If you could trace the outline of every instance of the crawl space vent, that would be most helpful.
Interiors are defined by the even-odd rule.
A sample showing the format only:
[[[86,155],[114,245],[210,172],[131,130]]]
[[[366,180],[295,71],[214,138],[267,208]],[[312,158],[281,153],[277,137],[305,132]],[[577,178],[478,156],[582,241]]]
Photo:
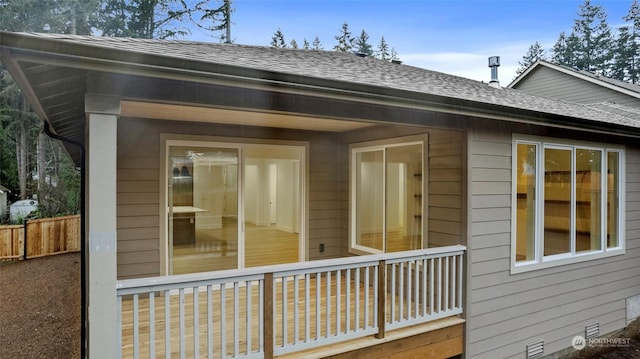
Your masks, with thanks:
[[[595,323],[587,324],[585,327],[585,339],[592,338],[599,336],[600,331],[599,328],[599,322],[593,322]]]
[[[527,359],[533,359],[540,358],[543,356],[544,352],[544,342],[543,340],[539,340],[539,341],[527,344],[526,347],[526,355]]]

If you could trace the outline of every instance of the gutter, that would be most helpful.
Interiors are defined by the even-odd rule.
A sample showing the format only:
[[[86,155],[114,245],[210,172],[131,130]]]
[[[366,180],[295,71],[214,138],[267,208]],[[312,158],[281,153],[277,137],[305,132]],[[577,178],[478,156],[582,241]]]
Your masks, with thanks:
[[[43,128],[45,132],[49,137],[74,146],[78,148],[81,153],[80,174],[81,176],[80,191],[81,202],[80,207],[81,218],[80,243],[80,252],[81,258],[80,265],[81,309],[81,331],[80,354],[80,358],[86,358],[87,317],[86,272],[86,250],[85,241],[86,221],[84,217],[86,208],[85,205],[86,200],[85,197],[86,193],[85,184],[85,146],[78,142],[66,138],[56,134],[51,131],[50,123],[45,119]]]

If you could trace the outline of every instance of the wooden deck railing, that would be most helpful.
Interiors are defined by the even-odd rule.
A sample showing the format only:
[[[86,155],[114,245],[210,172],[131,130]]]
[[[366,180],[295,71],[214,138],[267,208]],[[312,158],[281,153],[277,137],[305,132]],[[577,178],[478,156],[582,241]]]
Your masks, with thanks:
[[[76,251],[80,251],[80,215],[67,216],[32,220],[27,221],[22,225],[0,226],[0,260],[18,260]]]
[[[235,270],[117,281],[121,357],[131,358],[180,357],[235,358],[267,358],[366,336],[384,337],[387,331],[463,313],[463,245],[430,249]]]

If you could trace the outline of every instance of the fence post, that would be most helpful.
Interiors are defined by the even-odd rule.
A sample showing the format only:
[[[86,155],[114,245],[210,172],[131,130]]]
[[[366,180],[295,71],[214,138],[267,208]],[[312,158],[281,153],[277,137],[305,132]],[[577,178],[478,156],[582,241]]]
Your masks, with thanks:
[[[264,326],[263,330],[264,342],[264,359],[272,359],[274,356],[274,315],[273,310],[274,296],[274,292],[273,288],[274,284],[274,277],[273,273],[265,273],[264,280],[264,295],[263,299],[264,313]]]
[[[377,315],[378,321],[378,333],[374,336],[378,339],[381,339],[385,337],[386,311],[386,282],[387,284],[386,275],[386,260],[380,260],[378,264],[378,299],[377,297],[378,305],[378,311]]]
[[[24,224],[23,235],[23,260],[27,260],[27,239],[28,237],[27,232],[28,234],[27,228],[27,224],[28,220],[26,219],[24,219],[23,226]]]

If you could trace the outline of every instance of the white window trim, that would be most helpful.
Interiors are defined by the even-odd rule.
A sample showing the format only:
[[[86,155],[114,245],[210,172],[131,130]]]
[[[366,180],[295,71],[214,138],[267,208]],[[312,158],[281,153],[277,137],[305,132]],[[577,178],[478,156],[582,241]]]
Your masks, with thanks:
[[[229,137],[160,133],[160,145],[159,168],[161,172],[159,193],[160,197],[159,205],[160,231],[160,275],[170,275],[169,264],[169,254],[170,250],[168,246],[169,226],[167,219],[168,207],[167,188],[168,180],[167,176],[168,170],[167,154],[170,146],[194,146],[239,148],[240,155],[244,148],[251,145],[293,146],[305,148],[300,167],[302,176],[301,181],[301,205],[299,257],[299,261],[309,261],[308,249],[309,233],[309,167],[310,145],[308,141],[257,139],[238,137]],[[243,249],[239,248],[239,265],[244,268],[244,256]],[[244,181],[243,166],[239,166],[239,180]],[[244,190],[239,188],[239,199],[242,199]],[[241,201],[238,205],[239,212],[244,207]]]
[[[413,144],[422,144],[422,200],[421,207],[423,215],[422,220],[421,247],[425,249],[428,245],[428,240],[427,236],[428,230],[428,156],[428,134],[417,135],[354,143],[349,146],[349,237],[349,253],[357,255],[362,255],[384,253],[386,250],[386,243],[383,243],[383,251],[355,244],[355,216],[356,191],[354,190],[356,183],[356,177],[354,171],[355,158],[357,153],[366,151],[379,150],[384,150],[391,147],[402,146]],[[386,231],[386,215],[383,211],[383,231]],[[386,188],[386,178],[383,178],[383,183]]]
[[[510,272],[512,274],[576,263],[625,254],[625,185],[626,181],[625,158],[625,150],[624,146],[547,137],[513,134],[512,139],[512,156],[511,231]],[[606,235],[601,235],[601,250],[575,253],[575,240],[571,244],[571,252],[547,256],[543,256],[543,215],[544,182],[540,172],[544,158],[543,154],[545,148],[570,148],[574,153],[576,148],[598,150],[602,151],[603,160],[602,167],[606,170],[607,154],[611,152],[619,153],[618,202],[619,214],[617,219],[618,223],[618,247],[607,248]],[[516,262],[516,251],[517,185],[517,144],[535,144],[537,148],[536,153],[536,199],[535,236],[535,251],[534,260],[528,261]],[[603,234],[606,233],[606,210],[601,212]],[[572,156],[572,182],[575,186],[575,156]],[[575,212],[575,189],[571,195],[572,218]],[[606,188],[606,176],[602,175],[602,189]],[[602,206],[606,208],[606,201],[602,200]],[[576,225],[572,219],[572,228]]]

